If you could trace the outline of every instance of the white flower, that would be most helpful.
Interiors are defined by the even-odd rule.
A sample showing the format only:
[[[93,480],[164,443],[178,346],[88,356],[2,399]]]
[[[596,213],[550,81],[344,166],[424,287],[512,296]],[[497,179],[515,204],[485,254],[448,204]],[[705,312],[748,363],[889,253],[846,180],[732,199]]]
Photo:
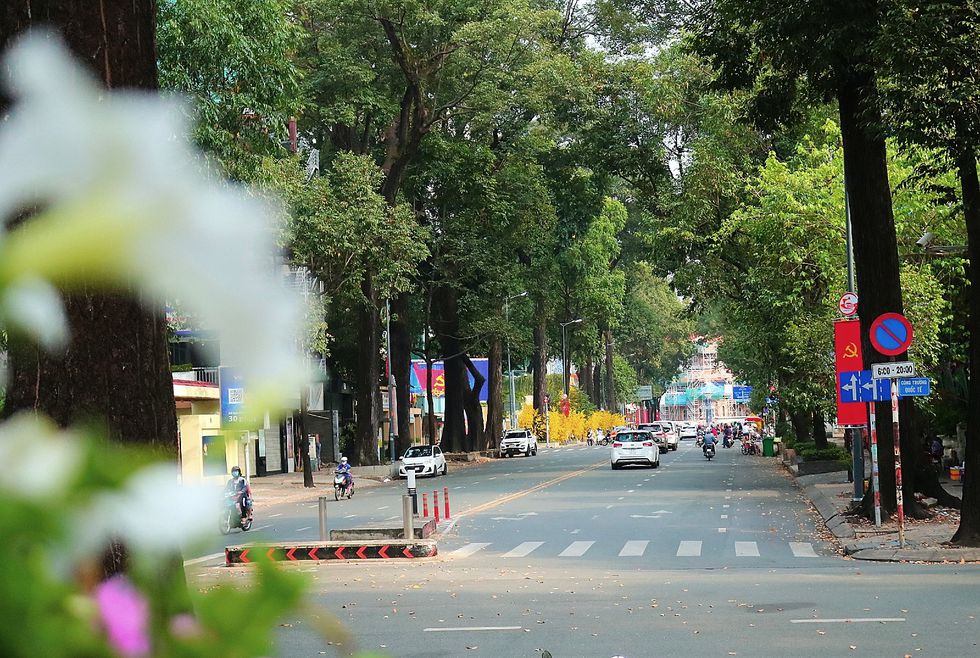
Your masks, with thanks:
[[[68,336],[68,327],[61,298],[56,289],[44,280],[33,277],[24,277],[14,282],[5,292],[0,305],[0,312],[6,323],[17,327],[35,337],[41,345],[52,351],[62,347],[66,344]]]
[[[0,219],[26,207],[41,207],[41,212],[9,233],[0,244],[0,290],[26,277],[41,277],[65,289],[93,283],[127,289],[132,286],[161,309],[167,300],[177,299],[220,336],[223,363],[239,368],[246,382],[250,405],[277,407],[298,389],[303,372],[295,346],[303,324],[300,298],[286,290],[274,268],[274,240],[279,213],[272,203],[249,196],[243,189],[221,182],[188,144],[180,107],[153,94],[103,92],[70,58],[54,37],[31,36],[18,42],[4,60],[10,74],[8,86],[17,103],[0,130]],[[24,316],[28,329],[38,329]]]
[[[176,466],[156,463],[132,474],[124,489],[98,494],[91,504],[74,513],[72,535],[75,549],[82,554],[96,552],[104,548],[108,541],[117,539],[141,554],[170,554],[216,532],[218,520],[218,498],[213,488],[178,484]]]
[[[3,494],[43,502],[50,502],[51,498],[66,496],[83,458],[81,438],[69,432],[61,432],[50,422],[23,412],[0,425],[0,490]]]

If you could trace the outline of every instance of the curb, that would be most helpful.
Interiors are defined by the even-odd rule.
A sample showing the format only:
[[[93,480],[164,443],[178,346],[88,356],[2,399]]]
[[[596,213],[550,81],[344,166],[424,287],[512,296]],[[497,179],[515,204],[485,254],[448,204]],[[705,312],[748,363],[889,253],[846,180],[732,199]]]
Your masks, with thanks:
[[[919,562],[944,563],[979,562],[980,558],[980,549],[973,548],[951,549],[898,549],[876,548],[860,548],[856,546],[850,545],[845,547],[845,552],[851,557],[858,560],[886,562]],[[852,552],[847,549],[857,549]]]
[[[373,559],[411,559],[433,557],[438,554],[437,543],[431,540],[423,540],[410,542],[400,541],[326,542],[308,542],[252,544],[225,547],[225,562],[227,566],[251,564],[258,561],[291,562],[357,561]]]
[[[798,477],[791,467],[784,462],[785,466],[793,478],[794,483],[808,499],[823,519],[826,527],[837,539],[856,539],[856,534],[852,526],[840,512],[834,502],[813,485],[804,485],[799,482]]]

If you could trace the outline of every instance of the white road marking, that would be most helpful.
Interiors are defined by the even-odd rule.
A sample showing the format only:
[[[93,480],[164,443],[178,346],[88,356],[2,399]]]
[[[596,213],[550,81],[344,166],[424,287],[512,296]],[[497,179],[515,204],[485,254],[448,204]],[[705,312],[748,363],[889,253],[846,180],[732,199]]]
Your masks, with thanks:
[[[730,506],[729,504],[723,504],[723,506],[722,507],[726,509],[731,507]]]
[[[635,490],[634,489],[630,489],[629,491],[628,489],[628,493],[635,493]]]
[[[454,490],[458,490],[464,488],[464,486],[460,485],[462,486],[458,486],[454,487]]]
[[[630,518],[640,518],[657,519],[662,518],[662,515],[658,514],[652,515],[637,515],[633,514],[635,515],[630,515]]]
[[[621,557],[642,557],[649,543],[647,540],[629,540],[624,545],[618,555]]]
[[[580,529],[575,529],[571,531],[570,534],[578,534],[580,531]]]
[[[719,516],[721,517],[719,518],[724,519],[728,519],[729,517],[729,515],[725,514],[723,514]]]
[[[257,531],[269,528],[272,526],[270,525],[265,525],[252,529],[256,531]]]
[[[818,557],[814,550],[812,543],[806,542],[788,542],[793,553],[794,557],[810,558],[814,558]]]
[[[490,480],[495,480],[497,476],[493,476],[488,479]]]
[[[382,506],[376,509],[379,511],[387,509],[391,506]]]
[[[702,541],[681,541],[678,547],[676,554],[677,557],[697,557],[701,556],[702,548]]]
[[[214,560],[218,558],[225,558],[225,552],[220,552],[192,559],[186,560],[183,562],[184,566],[188,566]]]
[[[490,545],[489,543],[470,543],[448,554],[452,557],[458,557],[460,558],[467,557],[476,553]]]
[[[723,528],[718,528],[718,532],[721,533],[725,533],[727,532],[727,528],[721,527]]]
[[[611,505],[607,505],[606,507],[607,511],[608,509],[612,509],[613,505],[609,504]]]
[[[592,541],[576,541],[571,543],[568,547],[559,554],[559,557],[580,557],[596,542]]]
[[[522,630],[523,626],[483,626],[481,627],[434,627],[424,628],[422,632],[462,632],[485,631],[499,631]]]
[[[618,497],[617,500],[620,501],[624,500],[624,497]]]
[[[346,519],[354,518],[357,515],[353,514],[349,514],[344,517]]]
[[[545,543],[543,542],[523,542],[510,551],[500,556],[506,558],[521,557],[525,557]]]
[[[753,541],[741,541],[743,542],[735,541],[735,549],[736,557],[759,557],[760,555],[757,542]]]
[[[820,624],[827,623],[874,623],[897,622],[905,622],[907,618],[840,618],[838,619],[793,619],[789,622],[794,624],[811,623]]]
[[[268,516],[267,518],[275,518],[283,515],[281,514],[283,513],[278,513],[269,515]]]
[[[298,529],[294,532],[301,532],[312,529],[312,526],[307,526]]]

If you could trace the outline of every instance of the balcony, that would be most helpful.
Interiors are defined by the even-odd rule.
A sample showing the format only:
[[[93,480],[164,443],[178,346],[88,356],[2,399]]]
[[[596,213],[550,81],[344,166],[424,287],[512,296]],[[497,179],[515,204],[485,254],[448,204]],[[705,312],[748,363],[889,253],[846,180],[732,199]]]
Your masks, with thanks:
[[[218,384],[218,367],[195,367],[190,370],[172,373],[174,381],[191,381],[204,382],[216,385]]]

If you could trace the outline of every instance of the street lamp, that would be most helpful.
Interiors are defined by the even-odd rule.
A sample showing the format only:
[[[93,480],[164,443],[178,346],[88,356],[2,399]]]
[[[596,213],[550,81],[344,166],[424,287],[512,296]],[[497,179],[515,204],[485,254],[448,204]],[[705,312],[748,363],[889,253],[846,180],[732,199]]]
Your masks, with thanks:
[[[581,323],[583,320],[581,318],[565,322],[560,324],[562,331],[562,345],[564,392],[567,398],[569,394],[570,379],[569,374],[569,367],[566,349],[566,327],[573,324]]]
[[[509,334],[508,332],[507,345],[507,364],[509,376],[510,390],[510,428],[513,429],[516,425],[516,393],[513,369],[511,365],[511,355],[509,341]],[[527,296],[527,291],[510,296],[505,299],[505,319],[509,325],[509,301],[515,299]]]

